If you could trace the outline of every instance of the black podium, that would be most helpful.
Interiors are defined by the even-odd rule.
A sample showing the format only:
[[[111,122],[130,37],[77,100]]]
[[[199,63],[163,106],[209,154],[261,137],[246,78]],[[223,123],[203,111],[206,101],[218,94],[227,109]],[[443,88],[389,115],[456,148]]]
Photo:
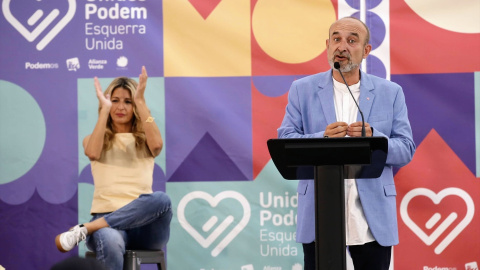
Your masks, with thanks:
[[[345,137],[341,138],[284,139],[270,139],[267,143],[269,151],[273,161],[283,178],[290,180],[314,179],[315,187],[315,222],[316,270],[346,270],[345,207],[344,179],[357,178],[378,178],[382,173],[386,161],[388,150],[388,140],[384,137]]]

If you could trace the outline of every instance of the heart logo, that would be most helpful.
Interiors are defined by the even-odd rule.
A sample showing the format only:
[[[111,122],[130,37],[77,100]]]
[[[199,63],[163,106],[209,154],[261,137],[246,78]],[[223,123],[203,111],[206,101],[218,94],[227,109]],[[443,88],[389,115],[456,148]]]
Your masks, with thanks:
[[[434,203],[438,205],[442,199],[448,196],[457,196],[463,199],[467,207],[467,213],[463,219],[439,244],[434,251],[436,254],[440,254],[465,228],[472,220],[474,215],[474,204],[472,198],[464,190],[457,188],[447,188],[441,191],[437,194],[430,190],[425,188],[416,188],[407,193],[403,199],[400,206],[400,211],[401,217],[405,224],[428,246],[429,246],[440,237],[440,236],[458,217],[457,213],[453,212],[449,214],[437,228],[428,236],[415,222],[413,222],[408,213],[408,204],[415,196],[425,196],[431,199]],[[425,225],[426,229],[432,229],[441,218],[441,214],[435,212]]]
[[[229,190],[230,191],[224,191],[218,194],[214,197],[207,193],[202,191],[195,191],[185,195],[179,203],[177,211],[178,212],[177,216],[180,224],[202,247],[207,248],[234,222],[234,217],[230,215],[228,216],[205,238],[189,223],[185,217],[185,208],[189,202],[195,199],[202,199],[208,202],[211,207],[216,207],[219,202],[227,198],[231,198],[237,200],[243,206],[243,217],[238,223],[211,252],[212,257],[218,256],[221,252],[245,227],[248,223],[251,215],[250,205],[244,196],[237,192]],[[218,216],[212,216],[202,227],[203,232],[207,232],[217,224],[218,220]]]
[[[26,41],[32,42],[58,17],[60,13],[58,9],[53,9],[43,20],[39,21],[43,16],[43,11],[39,9],[31,15],[27,21],[28,25],[32,26],[39,22],[37,26],[30,32],[27,28],[12,15],[10,8],[10,4],[11,0],[3,0],[2,5],[2,11],[7,21],[22,35],[28,40]],[[39,51],[43,50],[53,39],[70,21],[73,17],[75,13],[76,9],[76,0],[67,0],[69,5],[68,6],[68,10],[64,17],[40,40],[36,47]]]

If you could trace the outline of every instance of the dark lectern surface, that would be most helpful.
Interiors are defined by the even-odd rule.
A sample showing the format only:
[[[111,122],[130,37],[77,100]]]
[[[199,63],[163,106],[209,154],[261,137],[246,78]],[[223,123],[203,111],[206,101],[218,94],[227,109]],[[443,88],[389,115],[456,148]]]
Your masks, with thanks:
[[[270,154],[275,165],[281,174],[283,178],[290,180],[310,179],[314,179],[314,167],[321,165],[344,165],[344,176],[346,179],[353,178],[377,178],[381,175],[386,160],[388,149],[388,140],[384,137],[344,137],[340,138],[312,138],[290,139],[270,139],[267,143]]]

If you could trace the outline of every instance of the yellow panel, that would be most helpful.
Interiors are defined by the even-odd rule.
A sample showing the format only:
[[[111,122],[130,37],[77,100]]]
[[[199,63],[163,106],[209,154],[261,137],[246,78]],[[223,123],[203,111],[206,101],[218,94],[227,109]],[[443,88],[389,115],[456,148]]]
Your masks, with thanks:
[[[251,50],[250,27],[250,0],[222,0],[205,20],[187,0],[164,0],[163,4],[164,20],[164,49],[165,77],[181,76],[187,77],[247,76],[251,76]]]
[[[279,61],[287,63],[302,63],[313,59],[322,53],[325,49],[325,40],[328,39],[328,31],[330,26],[336,19],[335,11],[331,0],[259,0],[254,9],[252,17],[252,27],[255,39],[263,50],[270,56]]]
[[[419,1],[405,0],[405,3],[416,13],[421,17],[430,23],[438,27],[455,32],[473,34],[480,33],[480,0],[425,0]]]

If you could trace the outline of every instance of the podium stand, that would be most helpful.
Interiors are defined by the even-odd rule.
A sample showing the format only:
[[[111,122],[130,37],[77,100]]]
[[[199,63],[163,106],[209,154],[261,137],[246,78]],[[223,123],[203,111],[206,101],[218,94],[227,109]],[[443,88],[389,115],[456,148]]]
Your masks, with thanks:
[[[388,149],[388,140],[384,137],[343,137],[338,138],[280,139],[270,139],[267,143],[269,151],[273,161],[283,178],[290,180],[314,179],[315,193],[315,228],[316,270],[346,270],[345,196],[344,191],[344,179],[359,178],[378,178],[382,173],[386,161]]]

